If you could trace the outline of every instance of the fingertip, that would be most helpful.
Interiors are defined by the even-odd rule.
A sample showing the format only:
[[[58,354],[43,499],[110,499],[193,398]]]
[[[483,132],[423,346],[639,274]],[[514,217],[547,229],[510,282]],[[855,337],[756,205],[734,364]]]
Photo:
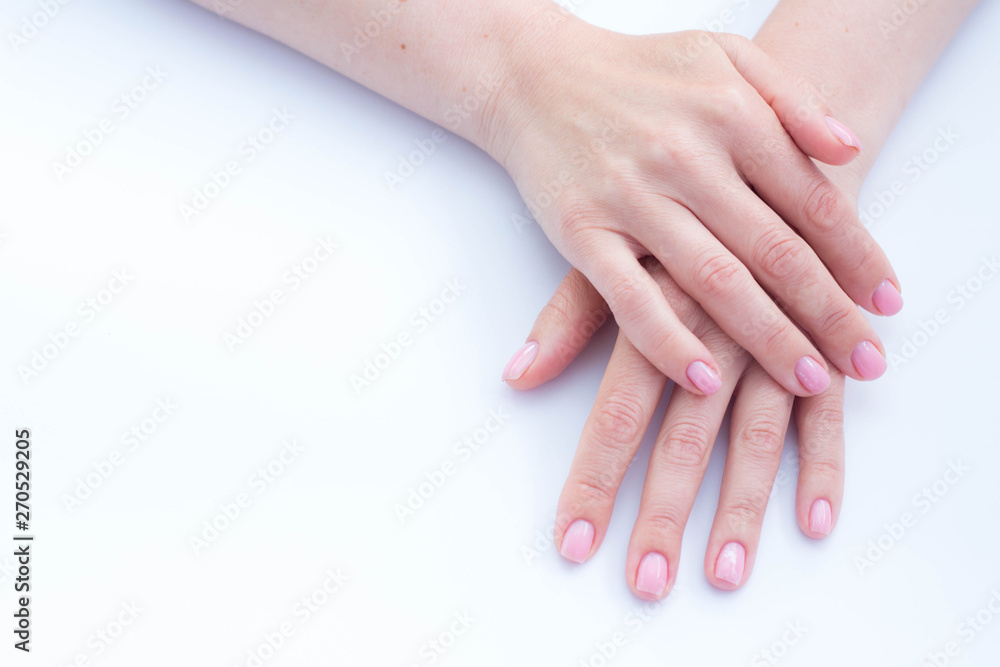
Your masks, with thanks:
[[[817,498],[811,505],[808,514],[807,521],[804,531],[806,535],[814,539],[821,539],[829,536],[833,528],[833,522],[832,507],[830,501],[824,498]]]
[[[563,534],[559,550],[562,557],[572,562],[579,564],[587,560],[593,547],[596,532],[593,524],[585,519],[576,519],[571,523]]]
[[[709,578],[710,583],[714,586],[723,590],[734,590],[740,587],[744,579],[746,563],[746,548],[738,542],[732,541],[724,545],[717,556]]]

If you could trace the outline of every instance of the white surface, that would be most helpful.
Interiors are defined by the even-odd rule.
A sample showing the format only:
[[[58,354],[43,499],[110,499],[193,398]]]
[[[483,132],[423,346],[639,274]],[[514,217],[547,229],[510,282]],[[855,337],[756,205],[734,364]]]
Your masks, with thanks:
[[[12,650],[12,548],[1,549],[2,664],[70,665],[81,654],[94,665],[247,665],[247,651],[288,620],[296,632],[265,665],[430,665],[425,646],[465,611],[474,623],[434,665],[580,664],[621,631],[628,640],[607,665],[750,664],[795,621],[809,629],[780,662],[790,665],[922,665],[926,654],[956,640],[962,652],[948,664],[993,666],[1000,651],[1000,616],[967,643],[959,625],[1000,593],[1000,449],[998,445],[1000,278],[959,308],[951,290],[975,277],[983,258],[1000,254],[996,201],[1000,95],[1000,2],[984,2],[929,78],[886,147],[861,200],[866,208],[898,178],[906,189],[872,227],[905,283],[906,310],[875,325],[892,353],[916,336],[920,351],[877,383],[848,386],[848,489],[837,533],[820,545],[800,535],[793,516],[794,482],[779,484],[768,514],[753,577],[740,593],[719,593],[703,579],[702,559],[719,487],[725,440],[721,439],[686,533],[678,589],[647,622],[638,622],[624,578],[625,547],[638,502],[649,438],[623,487],[605,546],[584,568],[567,565],[546,543],[530,564],[522,551],[547,533],[560,489],[614,338],[608,330],[562,378],[537,391],[516,395],[498,376],[567,268],[536,227],[517,232],[510,219],[523,205],[499,165],[452,136],[393,194],[383,176],[435,126],[275,43],[178,0],[143,1],[68,2],[17,54],[5,37],[0,59],[1,303],[5,318],[0,396],[4,439],[0,499],[10,504],[14,429],[32,429],[34,453],[33,653]],[[634,33],[700,27],[732,7],[730,30],[752,35],[771,2],[688,3],[590,0],[578,12],[592,22]],[[467,288],[361,396],[348,380],[454,278]],[[204,213],[185,226],[177,207],[231,159],[244,169]],[[223,336],[276,286],[288,297],[271,318],[232,354]],[[401,526],[393,506],[448,459],[458,470],[410,521]],[[197,556],[188,539],[240,492],[253,500],[229,529]],[[114,129],[81,166],[60,182],[51,166],[106,117]],[[292,289],[281,277],[327,234],[341,246],[300,289]],[[16,370],[70,321],[82,328],[37,377],[25,384]],[[879,561],[860,575],[854,560],[906,511],[917,520]],[[116,448],[125,459],[83,505],[70,512],[63,499]],[[483,424],[490,409],[502,409],[511,420],[468,460],[455,454],[453,444]],[[928,512],[914,505],[914,495],[943,475],[954,459],[972,467]],[[121,434],[150,416],[164,397],[179,407],[138,449],[127,452]],[[295,119],[249,164],[240,144],[267,124],[276,107]],[[135,278],[92,322],[77,308],[124,268]],[[914,183],[906,164],[949,126],[960,138]],[[251,476],[293,438],[305,449],[264,492]],[[339,568],[350,580],[307,620],[293,606]],[[125,120],[113,106],[155,65],[168,75]],[[105,651],[94,634],[134,600],[144,611]],[[38,9],[35,0],[5,0],[0,19],[5,35]],[[943,308],[949,319],[933,338],[921,339],[919,325]],[[0,540],[11,543],[6,511]]]

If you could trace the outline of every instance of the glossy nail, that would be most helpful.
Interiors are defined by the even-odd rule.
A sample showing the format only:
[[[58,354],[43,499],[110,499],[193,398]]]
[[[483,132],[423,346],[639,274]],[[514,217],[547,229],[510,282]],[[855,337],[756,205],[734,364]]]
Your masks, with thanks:
[[[822,392],[829,386],[831,379],[826,370],[816,360],[809,356],[805,356],[798,361],[795,367],[795,375],[806,390],[812,394],[817,394]]]
[[[861,150],[860,142],[856,135],[851,130],[841,123],[830,116],[826,116],[825,121],[830,131],[836,139],[845,145],[854,148],[859,151]]]
[[[745,548],[737,542],[729,542],[723,547],[718,557],[715,569],[715,577],[738,587],[742,579],[745,565]]]
[[[578,519],[572,523],[564,533],[560,553],[565,558],[576,563],[582,563],[588,556],[594,540],[595,530],[592,524],[586,520]]]
[[[713,394],[721,388],[722,382],[718,375],[704,361],[694,361],[688,367],[686,373],[689,380],[702,392],[707,395]]]
[[[654,599],[660,599],[666,587],[668,572],[668,564],[666,558],[658,552],[649,552],[642,557],[638,568],[636,582],[636,589],[640,592],[647,594]]]
[[[830,502],[824,499],[817,499],[813,503],[810,509],[809,516],[809,528],[811,532],[825,536],[830,534],[832,523],[832,512]]]
[[[516,352],[509,361],[503,371],[502,376],[502,381],[517,380],[524,374],[537,355],[539,347],[537,341],[529,341]]]
[[[894,315],[902,309],[903,303],[901,295],[892,282],[886,279],[877,287],[873,294],[872,299],[874,306],[882,315],[889,316]]]
[[[870,341],[866,340],[857,345],[851,355],[851,359],[857,373],[865,380],[873,380],[878,378],[883,375],[887,367],[886,361],[875,345]]]

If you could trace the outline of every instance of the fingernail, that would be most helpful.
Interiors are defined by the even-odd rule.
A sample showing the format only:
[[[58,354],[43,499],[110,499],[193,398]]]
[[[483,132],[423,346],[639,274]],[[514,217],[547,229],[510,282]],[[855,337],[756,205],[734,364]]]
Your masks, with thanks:
[[[563,557],[576,563],[581,563],[587,558],[594,540],[595,531],[593,525],[586,520],[578,519],[571,524],[564,534],[560,552]]]
[[[667,584],[668,566],[666,558],[658,552],[649,552],[641,559],[636,578],[636,589],[657,599],[663,594]]]
[[[502,374],[502,381],[517,380],[524,374],[537,355],[538,349],[538,343],[535,341],[529,341],[514,354],[505,367]]]
[[[873,380],[879,378],[886,370],[887,364],[885,359],[876,347],[871,341],[866,340],[857,345],[851,355],[851,360],[856,370],[861,377],[866,380]]]
[[[845,145],[854,148],[859,151],[861,150],[860,142],[856,135],[851,130],[841,123],[830,116],[826,116],[825,119],[828,128],[835,138]]]
[[[797,363],[795,367],[795,375],[806,390],[814,394],[820,393],[828,387],[831,381],[830,377],[826,370],[816,360],[809,356],[804,356]]]
[[[686,373],[689,380],[702,392],[707,395],[713,394],[721,388],[722,382],[718,375],[703,361],[694,361],[688,367]]]
[[[825,536],[830,534],[832,521],[832,512],[830,503],[824,499],[818,499],[811,505],[809,516],[809,529],[814,533],[820,534]]]
[[[716,578],[727,582],[737,586],[740,584],[743,574],[746,554],[743,546],[736,542],[729,542],[721,550],[716,563],[715,574]]]
[[[880,283],[874,292],[872,298],[873,303],[876,308],[882,315],[889,316],[894,315],[902,309],[903,303],[901,295],[892,282],[887,279]]]

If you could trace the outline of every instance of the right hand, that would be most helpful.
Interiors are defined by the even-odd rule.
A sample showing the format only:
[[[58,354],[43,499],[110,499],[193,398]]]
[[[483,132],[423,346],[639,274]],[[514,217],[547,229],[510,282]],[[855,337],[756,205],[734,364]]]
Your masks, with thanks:
[[[846,128],[830,121],[828,110],[789,82],[797,80],[749,41],[739,37],[695,32],[636,37],[611,33],[572,18],[519,66],[519,73],[496,97],[485,120],[488,149],[509,171],[544,231],[564,256],[588,278],[609,305],[627,337],[655,368],[691,393],[709,395],[723,386],[722,369],[707,347],[685,327],[638,259],[652,255],[693,299],[788,392],[800,396],[816,395],[831,382],[825,358],[851,378],[870,381],[885,372],[884,352],[880,340],[855,303],[875,313],[894,314],[901,306],[897,279],[885,255],[859,221],[852,202],[828,181],[806,154],[831,164],[846,164],[858,154],[857,142]]]

